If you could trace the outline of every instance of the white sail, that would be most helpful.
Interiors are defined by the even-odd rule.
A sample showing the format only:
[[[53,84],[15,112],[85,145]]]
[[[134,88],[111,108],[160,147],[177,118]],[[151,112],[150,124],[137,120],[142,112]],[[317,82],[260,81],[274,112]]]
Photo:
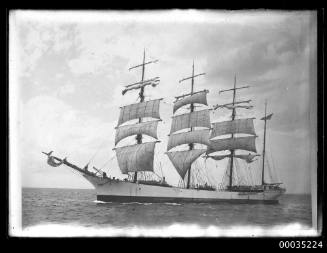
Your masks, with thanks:
[[[194,149],[192,150],[182,151],[170,152],[166,152],[166,153],[176,169],[183,180],[188,169],[190,169],[193,162],[202,154],[207,150],[203,149]]]
[[[230,150],[234,150],[238,149],[256,152],[255,140],[256,136],[250,136],[248,137],[243,137],[231,138],[223,139],[211,140],[206,153],[208,154],[214,152],[219,151]]]
[[[146,143],[138,144],[117,148],[115,149],[119,167],[123,174],[127,174],[128,172],[145,171],[153,171],[154,150],[156,142],[150,142]]]
[[[248,118],[250,119],[238,119],[231,121],[217,122],[212,124],[212,130],[210,138],[215,138],[213,137],[229,134],[236,134],[238,133],[255,135],[254,125],[253,122],[253,118]]]
[[[160,121],[152,121],[148,122],[145,122],[129,125],[118,127],[116,131],[115,140],[115,146],[121,140],[129,136],[140,134],[145,134],[154,138],[157,139],[157,130],[158,122]]]
[[[178,115],[173,117],[170,133],[170,134],[182,129],[193,127],[205,127],[210,128],[210,119],[209,110],[207,109],[205,110],[197,111],[189,113]]]
[[[206,91],[199,92],[195,94],[189,96],[185,98],[178,100],[174,103],[173,112],[174,113],[180,108],[185,105],[193,103],[197,103],[205,105],[207,105],[207,91],[205,90]]]
[[[197,130],[189,132],[185,132],[177,134],[173,134],[169,136],[167,151],[179,145],[185,144],[196,143],[207,145],[209,145],[209,132],[208,128],[203,130]]]
[[[155,99],[157,100],[152,100],[144,102],[129,105],[122,107],[121,106],[119,119],[118,123],[118,126],[130,120],[137,119],[137,118],[150,117],[160,119],[159,109],[160,101],[162,99]]]

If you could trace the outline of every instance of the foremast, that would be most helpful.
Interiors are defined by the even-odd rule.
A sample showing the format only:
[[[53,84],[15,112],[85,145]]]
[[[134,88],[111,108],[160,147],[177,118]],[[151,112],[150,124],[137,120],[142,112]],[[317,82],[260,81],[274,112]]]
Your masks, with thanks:
[[[146,62],[145,57],[145,50],[144,50],[142,63],[129,68],[129,70],[135,69],[141,67],[142,71],[141,76],[141,81],[132,84],[126,85],[124,90],[122,91],[122,95],[125,95],[127,91],[135,90],[139,90],[139,103],[127,105],[120,108],[120,115],[116,129],[115,146],[121,140],[132,135],[136,135],[136,144],[127,146],[113,148],[115,149],[119,167],[123,174],[127,174],[130,172],[134,173],[133,182],[137,182],[137,173],[141,171],[153,171],[153,164],[155,144],[160,141],[149,142],[143,143],[142,139],[144,134],[152,137],[158,140],[157,133],[157,125],[160,120],[159,108],[161,99],[145,101],[144,91],[146,86],[150,85],[155,88],[161,80],[157,77],[145,80],[145,66],[149,64],[159,62],[156,60]],[[124,123],[136,119],[139,121],[135,124],[123,125]],[[153,120],[144,122],[142,118],[153,118],[158,120]]]
[[[184,151],[178,151],[166,152],[166,153],[177,171],[184,181],[187,173],[187,188],[190,188],[191,174],[191,167],[193,162],[202,154],[207,150],[205,149],[195,149],[194,146],[197,143],[208,145],[209,129],[201,130],[195,130],[194,127],[201,127],[210,128],[210,117],[208,109],[199,111],[195,111],[195,103],[207,105],[207,96],[208,90],[194,92],[194,78],[204,75],[206,73],[194,74],[194,62],[193,60],[192,69],[192,76],[181,79],[179,83],[187,80],[191,80],[191,91],[190,93],[175,97],[173,112],[174,113],[180,108],[186,105],[190,105],[190,109],[189,113],[177,115],[173,116],[172,124],[168,142],[167,151],[182,144],[188,144],[189,149]],[[178,131],[188,129],[190,130],[187,132],[175,133]]]
[[[145,82],[144,81],[145,65],[145,50],[144,48],[143,59],[143,63],[141,64],[142,70],[141,83]],[[144,102],[144,87],[146,86],[141,86],[140,88],[139,99],[140,97],[140,102]],[[137,144],[142,144],[142,134],[137,134],[136,137]],[[136,182],[137,180],[137,171],[135,171],[134,174],[134,180],[132,181]],[[139,123],[141,123],[142,122],[142,118],[140,117],[139,119]],[[135,69],[137,67],[135,66],[134,66]],[[132,68],[129,69],[131,70],[133,68],[132,66]]]
[[[210,138],[210,145],[209,145],[206,153],[207,157],[211,158],[215,160],[221,160],[225,158],[229,158],[229,182],[227,188],[231,190],[233,186],[233,175],[234,159],[237,158],[245,160],[249,163],[253,161],[253,158],[258,155],[249,153],[248,155],[236,154],[235,150],[239,149],[254,152],[256,153],[255,138],[257,137],[254,129],[253,118],[235,119],[236,115],[236,108],[251,109],[254,107],[248,104],[252,101],[250,100],[236,101],[236,90],[243,89],[251,87],[248,86],[237,87],[236,82],[236,74],[234,80],[234,86],[232,89],[220,90],[219,94],[230,91],[233,91],[233,98],[232,103],[224,104],[220,105],[218,104],[213,107],[214,111],[220,108],[224,108],[232,110],[231,119],[230,121],[219,122],[215,122],[214,121]],[[228,155],[219,155],[209,156],[209,154],[220,151],[226,151],[226,150],[230,151]],[[213,138],[221,136],[231,134],[230,138],[218,139]],[[245,137],[235,137],[235,134],[245,134],[250,135]]]

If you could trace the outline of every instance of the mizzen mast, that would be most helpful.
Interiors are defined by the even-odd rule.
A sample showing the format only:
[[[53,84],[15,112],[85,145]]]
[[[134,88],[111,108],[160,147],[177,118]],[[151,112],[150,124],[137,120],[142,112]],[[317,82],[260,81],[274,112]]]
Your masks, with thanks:
[[[231,121],[219,122],[213,123],[213,129],[210,137],[211,139],[222,135],[231,134],[231,138],[223,139],[210,140],[210,145],[207,151],[207,155],[214,152],[219,151],[229,150],[230,154],[225,155],[207,156],[216,160],[220,160],[226,158],[230,158],[229,177],[229,183],[228,187],[231,191],[233,184],[233,170],[234,158],[239,158],[251,163],[256,155],[236,155],[235,152],[236,149],[240,149],[249,151],[256,152],[255,141],[256,136],[253,123],[254,118],[240,119],[235,119],[236,115],[236,108],[252,109],[250,108],[254,107],[248,104],[251,100],[236,101],[236,91],[242,89],[249,88],[249,86],[236,87],[236,74],[234,80],[234,86],[232,89],[220,90],[219,92],[220,94],[226,92],[233,91],[233,98],[232,103],[223,104],[221,105],[218,104],[213,107],[214,111],[219,108],[224,108],[232,110]],[[240,134],[247,134],[252,135],[245,137],[235,137],[234,134]]]

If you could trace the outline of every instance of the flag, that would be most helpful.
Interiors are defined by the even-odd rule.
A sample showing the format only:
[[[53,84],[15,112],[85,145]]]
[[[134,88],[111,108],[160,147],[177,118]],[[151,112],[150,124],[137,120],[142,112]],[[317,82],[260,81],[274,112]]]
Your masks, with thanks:
[[[270,120],[273,114],[272,112],[271,114],[270,114],[265,117],[261,118],[261,120]]]

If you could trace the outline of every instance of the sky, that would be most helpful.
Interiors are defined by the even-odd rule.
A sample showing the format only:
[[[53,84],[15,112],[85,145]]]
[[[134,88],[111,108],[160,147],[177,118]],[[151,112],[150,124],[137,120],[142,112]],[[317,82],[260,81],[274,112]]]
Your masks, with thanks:
[[[259,120],[264,115],[264,101],[268,101],[268,113],[273,113],[272,119],[268,121],[267,150],[274,164],[279,180],[284,183],[288,193],[309,193],[311,189],[310,183],[311,171],[316,165],[315,149],[316,145],[316,72],[317,48],[316,13],[307,11],[229,11],[169,10],[162,11],[14,11],[10,12],[9,37],[10,149],[11,160],[10,171],[15,171],[13,180],[25,187],[93,188],[91,184],[66,166],[50,167],[46,162],[46,157],[40,152],[53,150],[57,157],[67,157],[70,162],[83,167],[91,160],[90,166],[102,167],[110,175],[122,178],[113,149],[115,133],[119,114],[119,107],[137,102],[138,91],[132,91],[122,96],[123,86],[139,81],[141,77],[140,69],[129,71],[130,67],[141,63],[144,49],[146,50],[146,60],[160,60],[155,64],[147,65],[144,78],[160,76],[160,84],[155,88],[147,87],[145,91],[146,100],[161,98],[160,113],[163,121],[159,123],[158,136],[161,142],[156,145],[155,170],[160,175],[159,163],[168,182],[177,185],[179,177],[165,153],[171,121],[174,97],[190,92],[190,82],[177,83],[180,79],[190,76],[194,59],[195,73],[207,73],[195,79],[195,91],[208,89],[208,109],[214,105],[231,102],[232,93],[219,94],[219,90],[232,88],[235,74],[238,86],[250,85],[250,88],[238,91],[236,99],[252,99],[253,110],[239,110],[237,117],[255,117],[255,127],[258,137],[256,141],[258,153],[262,148],[263,121]],[[210,176],[219,182],[224,171],[224,165],[208,161],[207,168]],[[230,111],[222,109],[211,113],[211,122],[229,119]],[[130,137],[118,144],[121,146],[135,142],[134,137]],[[187,109],[180,109],[180,113],[185,113]],[[145,141],[152,140],[149,136]]]

